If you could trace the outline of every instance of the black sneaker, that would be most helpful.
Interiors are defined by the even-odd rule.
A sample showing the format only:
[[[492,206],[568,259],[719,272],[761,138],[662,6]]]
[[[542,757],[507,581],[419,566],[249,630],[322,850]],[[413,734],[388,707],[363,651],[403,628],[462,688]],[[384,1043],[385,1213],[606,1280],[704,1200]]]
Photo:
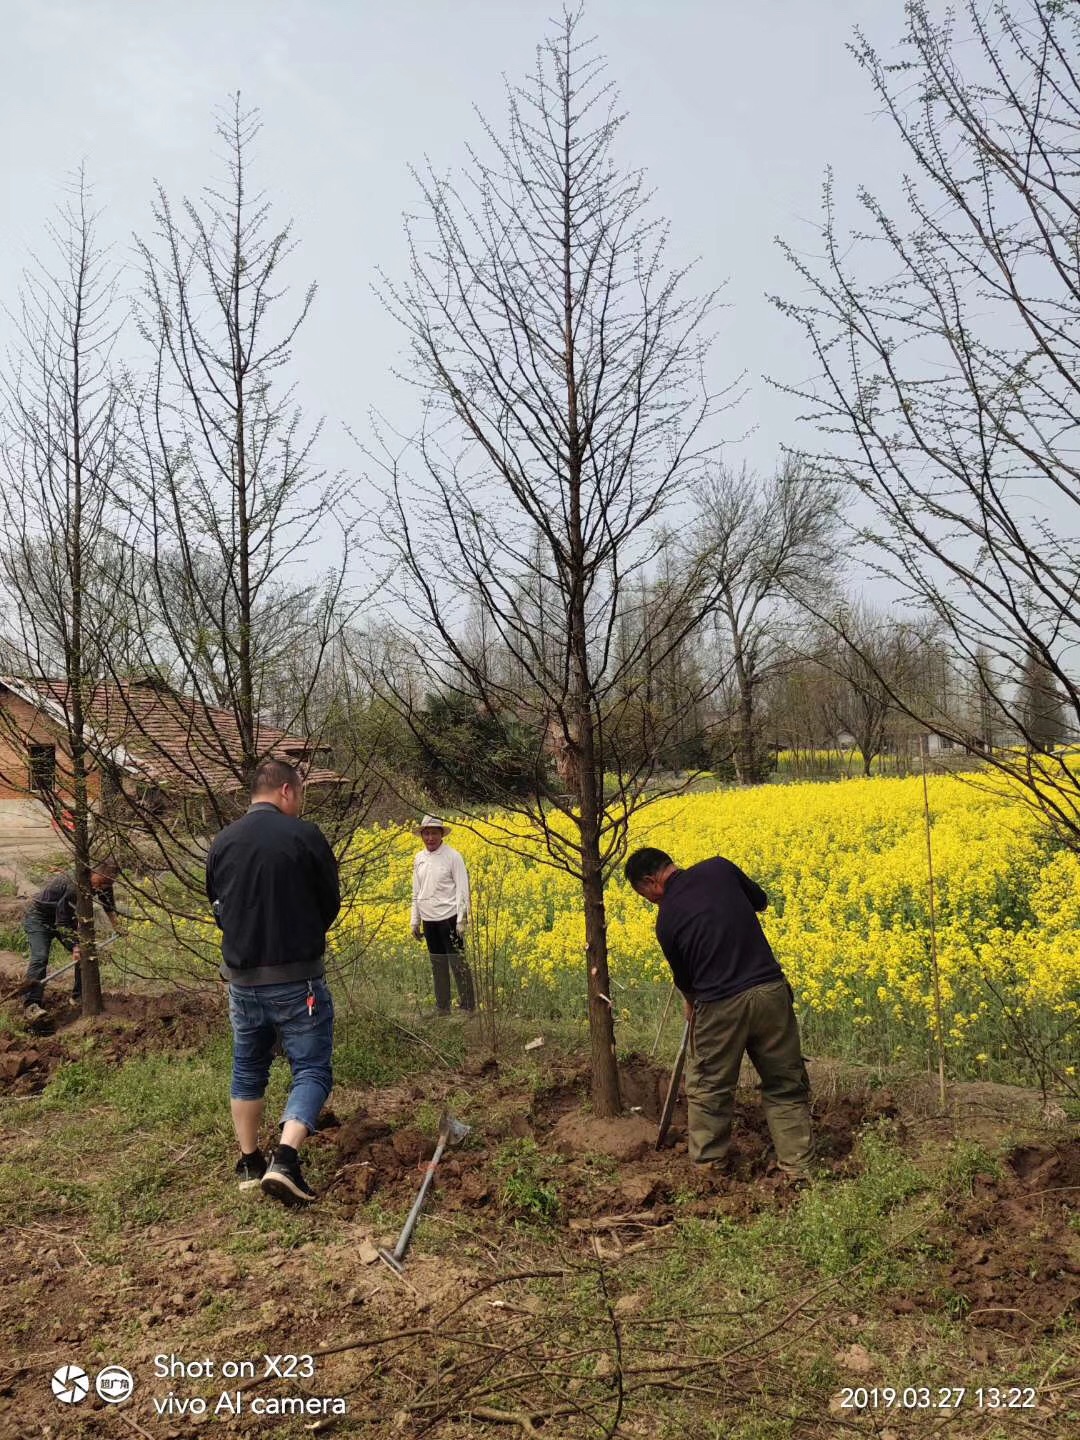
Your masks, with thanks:
[[[248,1155],[242,1154],[235,1167],[240,1191],[248,1191],[258,1187],[267,1169],[265,1158],[260,1150]]]
[[[275,1150],[270,1163],[261,1179],[260,1185],[263,1191],[289,1206],[302,1206],[312,1203],[317,1196],[304,1179],[296,1150],[291,1147],[280,1145]]]

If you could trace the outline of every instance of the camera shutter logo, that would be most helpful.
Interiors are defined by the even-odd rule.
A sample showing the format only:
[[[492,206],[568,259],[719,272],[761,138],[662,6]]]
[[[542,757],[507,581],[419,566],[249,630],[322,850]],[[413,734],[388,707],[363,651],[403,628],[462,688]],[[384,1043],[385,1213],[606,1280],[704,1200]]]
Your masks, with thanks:
[[[121,1403],[129,1398],[135,1387],[135,1381],[130,1371],[120,1365],[110,1365],[101,1370],[96,1377],[95,1386],[98,1396],[105,1402],[115,1404]]]
[[[57,1400],[66,1404],[78,1403],[85,1399],[89,1390],[89,1381],[86,1371],[77,1365],[71,1364],[61,1367],[54,1372],[51,1382],[52,1391]]]

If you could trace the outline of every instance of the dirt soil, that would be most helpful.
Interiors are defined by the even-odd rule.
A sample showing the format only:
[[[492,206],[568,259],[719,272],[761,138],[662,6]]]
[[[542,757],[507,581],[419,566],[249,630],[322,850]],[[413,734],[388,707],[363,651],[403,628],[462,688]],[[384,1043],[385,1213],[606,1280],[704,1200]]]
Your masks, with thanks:
[[[120,1063],[135,1056],[165,1050],[177,1053],[197,1047],[221,1030],[225,1000],[213,992],[175,991],[167,995],[105,994],[103,1016],[88,1021],[70,1000],[70,977],[63,977],[60,990],[46,991],[44,1016],[30,1026],[31,1041],[15,1033],[0,1033],[0,1095],[26,1096],[40,1093],[58,1067],[84,1055],[88,1038],[92,1039],[94,1057],[107,1064]],[[22,1006],[20,997],[8,1000],[8,1008],[14,1011]]]
[[[557,1070],[531,1095],[517,1082],[503,1082],[496,1065],[489,1065],[482,1076],[486,1116],[483,1137],[473,1134],[439,1166],[439,1203],[447,1209],[481,1209],[497,1202],[498,1178],[493,1167],[494,1152],[508,1140],[534,1140],[558,1186],[562,1224],[581,1218],[652,1207],[661,1221],[677,1194],[700,1193],[699,1214],[750,1215],[763,1208],[789,1203],[793,1193],[775,1167],[765,1120],[759,1102],[738,1098],[728,1176],[705,1175],[687,1159],[685,1095],[680,1097],[663,1150],[655,1152],[657,1123],[670,1076],[664,1068],[642,1057],[628,1056],[621,1066],[621,1090],[628,1113],[614,1120],[598,1119],[585,1108],[589,1077],[586,1065]],[[423,1164],[432,1156],[435,1141],[416,1129],[411,1119],[418,1102],[434,1098],[430,1081],[374,1098],[338,1127],[336,1121],[312,1142],[336,1145],[338,1168],[332,1186],[338,1199],[367,1200],[376,1195],[398,1204],[418,1185]],[[816,1119],[820,1163],[828,1172],[845,1174],[859,1129],[896,1111],[891,1092],[881,1090],[838,1095],[819,1107]]]
[[[1077,1217],[1080,1212],[1080,1140],[1072,1139],[1055,1146],[1024,1145],[1008,1154],[1001,1177],[980,1173],[973,1177],[970,1196],[952,1209],[955,1226],[949,1229],[954,1251],[947,1270],[947,1284],[966,1303],[968,1322],[1018,1335],[1036,1331],[1049,1332],[1080,1316],[1080,1248],[1077,1237]]]
[[[125,1229],[122,1258],[96,1248],[55,1188],[0,1249],[0,1291],[9,1296],[0,1336],[0,1413],[0,1438],[145,1435],[161,1440],[198,1434],[191,1417],[160,1419],[143,1403],[134,1429],[93,1396],[77,1417],[61,1415],[42,1381],[61,1360],[122,1360],[145,1375],[158,1352],[202,1353],[210,1333],[217,1356],[283,1352],[351,1336],[362,1349],[371,1334],[439,1333],[445,1318],[497,1327],[467,1332],[489,1350],[502,1325],[530,1336],[540,1323],[537,1294],[512,1281],[489,1293],[492,1276],[542,1273],[545,1262],[581,1266],[579,1283],[591,1282],[597,1264],[662,1254],[683,1218],[744,1220],[787,1209],[800,1199],[775,1169],[760,1100],[751,1090],[739,1090],[730,1165],[725,1176],[702,1175],[686,1157],[686,1100],[681,1097],[664,1149],[653,1148],[669,1072],[641,1055],[622,1061],[623,1117],[602,1121],[588,1111],[588,1066],[553,1058],[538,1075],[506,1074],[490,1056],[367,1091],[339,1092],[309,1146],[321,1196],[295,1239],[265,1251],[236,1247],[245,1232],[231,1185],[178,1218]],[[1065,1344],[1080,1313],[1080,1138],[1015,1146],[997,1173],[976,1173],[926,1238],[925,1283],[894,1299],[892,1326],[941,1324],[943,1294],[954,1296],[957,1316],[985,1337],[988,1371],[1052,1331]],[[221,998],[182,994],[110,997],[91,1052],[113,1064],[145,1052],[194,1048],[222,1027]],[[819,1157],[827,1178],[856,1175],[859,1131],[887,1118],[901,1144],[941,1144],[945,1129],[927,1141],[921,1117],[889,1089],[821,1084],[816,1089],[815,1120]],[[87,1025],[54,996],[33,1043],[0,1033],[0,1094],[25,1095],[39,1092],[58,1065],[84,1054]],[[404,1279],[393,1278],[376,1258],[412,1202],[435,1143],[430,1116],[465,1092],[474,1126],[462,1144],[447,1152]],[[515,1230],[505,1191],[508,1157],[523,1155],[537,1181],[550,1181],[558,1201],[544,1231]],[[428,1429],[380,1410],[365,1420],[363,1386],[340,1433],[384,1434],[465,1436],[531,1433],[501,1417],[488,1425]],[[330,1395],[357,1383],[401,1385],[420,1361],[403,1353],[402,1371],[356,1370],[356,1351],[320,1360],[318,1392]],[[189,1145],[178,1136],[176,1157],[159,1182],[183,1194]],[[816,1428],[802,1436],[916,1434],[905,1428]],[[545,1344],[563,1350],[566,1319],[553,1312]],[[233,1302],[223,1325],[206,1318],[223,1295]],[[632,1292],[619,1300],[627,1328],[640,1301]],[[862,1364],[867,1351],[853,1344],[844,1350]],[[230,1424],[214,1423],[214,1433],[237,1433]],[[831,1292],[823,1304],[845,1306]],[[542,1433],[561,1433],[556,1419]],[[529,1364],[547,1363],[538,1349]]]

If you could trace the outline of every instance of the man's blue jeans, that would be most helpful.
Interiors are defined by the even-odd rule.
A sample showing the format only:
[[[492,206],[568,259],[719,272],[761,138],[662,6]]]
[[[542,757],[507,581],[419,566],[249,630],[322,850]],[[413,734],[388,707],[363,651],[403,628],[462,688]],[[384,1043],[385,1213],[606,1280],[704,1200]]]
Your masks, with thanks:
[[[229,1007],[234,1043],[231,1097],[242,1101],[261,1100],[265,1094],[276,1043],[280,1043],[292,1071],[292,1082],[281,1123],[298,1120],[313,1134],[321,1110],[332,1089],[333,1002],[324,978],[282,984],[245,987],[233,984],[229,985]],[[314,996],[314,1008],[309,1010],[309,996]]]

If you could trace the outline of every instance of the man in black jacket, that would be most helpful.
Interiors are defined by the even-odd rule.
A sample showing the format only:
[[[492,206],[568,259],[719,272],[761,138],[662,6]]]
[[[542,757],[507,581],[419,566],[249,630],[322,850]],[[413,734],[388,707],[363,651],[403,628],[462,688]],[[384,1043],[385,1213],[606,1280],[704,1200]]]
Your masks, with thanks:
[[[258,1187],[289,1205],[306,1205],[316,1197],[302,1175],[297,1151],[311,1132],[332,1087],[333,1001],[325,980],[325,937],[341,906],[336,857],[317,825],[300,819],[304,790],[298,771],[288,763],[270,759],[260,764],[254,777],[249,811],[217,835],[207,857],[206,888],[222,938],[222,977],[229,981],[229,1004],[234,1043],[230,1110],[242,1155],[236,1167],[241,1190]],[[279,1042],[288,1060],[293,1077],[282,1120],[280,1140],[268,1164],[257,1144],[274,1050]]]
[[[686,1005],[692,1040],[687,1070],[689,1158],[698,1163],[722,1166],[729,1148],[735,1092],[743,1054],[747,1052],[761,1080],[765,1113],[780,1169],[796,1180],[808,1179],[813,1152],[808,1081],[790,989],[756,915],[767,906],[766,892],[731,862],[719,856],[680,870],[665,851],[641,848],[628,858],[624,874],[636,892],[659,907],[655,932]]]
[[[81,997],[81,972],[79,949],[77,942],[77,890],[74,877],[69,873],[55,875],[29,903],[24,919],[30,955],[24,1004],[26,1019],[33,1021],[43,1016],[44,983],[52,944],[57,941],[72,954],[74,962],[73,1002],[77,1004]],[[113,887],[119,872],[119,865],[112,858],[93,863],[90,886],[115,929],[116,910]]]

